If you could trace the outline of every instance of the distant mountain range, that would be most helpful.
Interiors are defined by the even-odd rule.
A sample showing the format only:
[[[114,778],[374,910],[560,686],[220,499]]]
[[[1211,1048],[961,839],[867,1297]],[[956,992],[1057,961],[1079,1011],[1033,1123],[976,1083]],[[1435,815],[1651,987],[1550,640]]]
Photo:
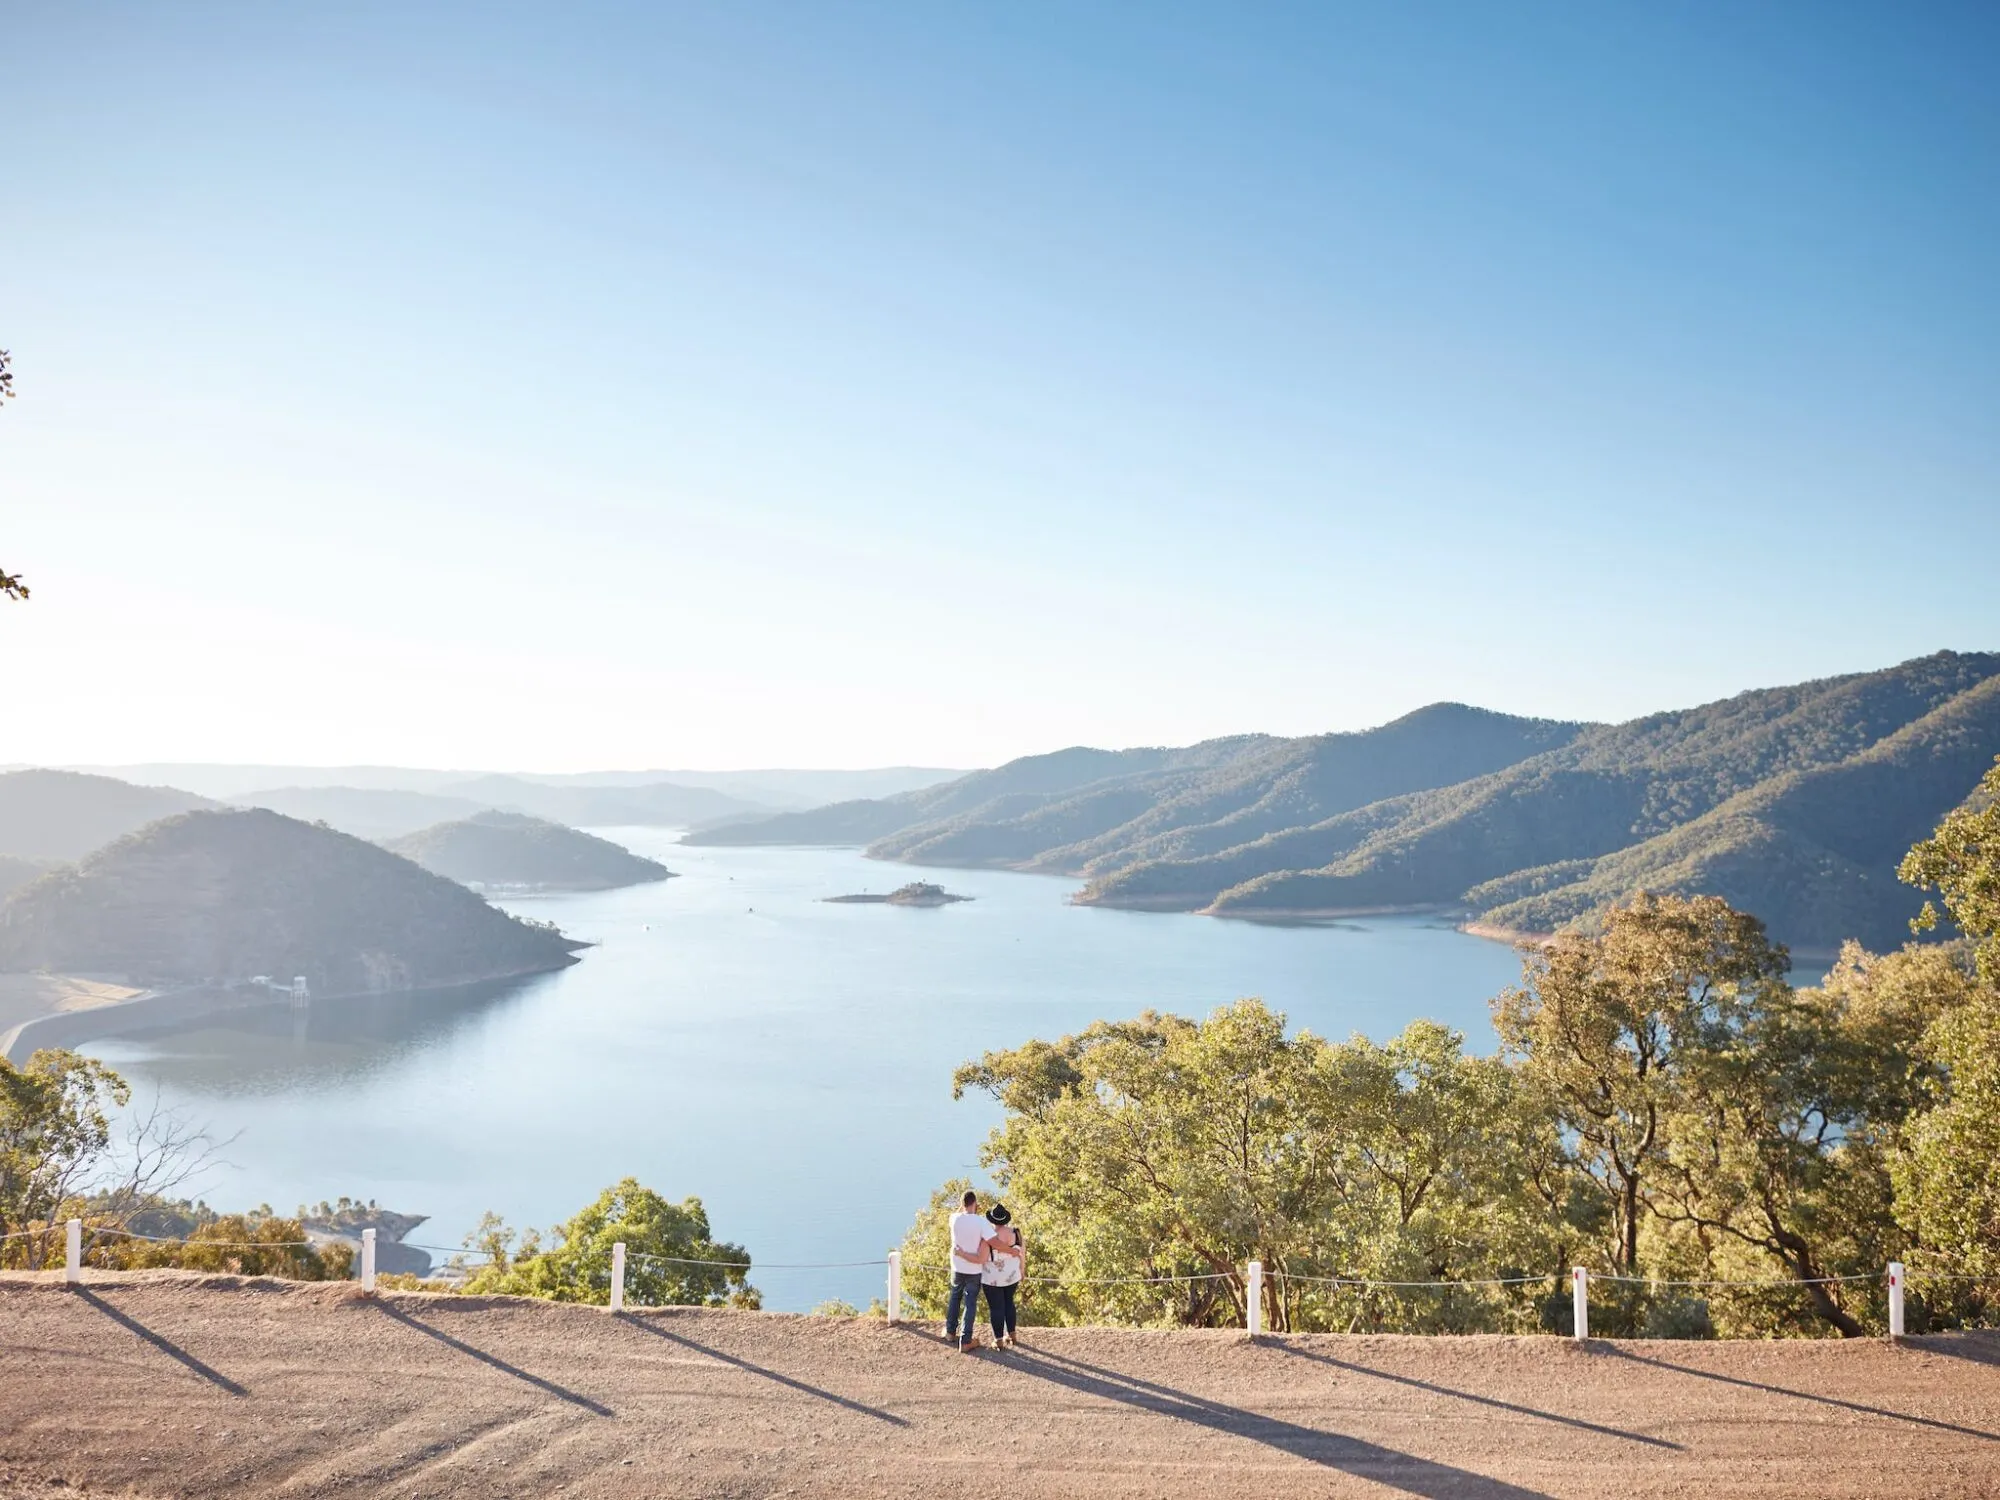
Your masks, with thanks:
[[[45,769],[29,769],[0,774],[0,855],[28,861],[63,862],[77,859],[110,841],[158,819],[214,805],[203,797],[169,787],[135,785],[108,777]]]
[[[440,823],[457,822],[485,810],[523,813],[569,825],[695,827],[723,820],[764,815],[769,809],[712,790],[660,783],[623,787],[552,786],[519,778],[497,775],[452,783],[437,791],[349,787],[286,787],[244,794],[230,799],[235,805],[263,807],[308,821],[320,821],[355,836],[376,839],[400,837]]]
[[[385,847],[435,873],[474,887],[579,891],[600,890],[669,879],[672,873],[660,863],[633,854],[613,842],[526,814],[486,811],[386,842]]]
[[[237,984],[263,974],[283,982],[302,974],[319,994],[425,989],[545,971],[570,964],[579,945],[549,927],[512,918],[464,887],[366,841],[262,809],[209,809],[164,818],[17,889],[0,910],[0,970],[112,973],[142,985]]]
[[[1882,671],[1750,692],[1716,703],[1613,725],[1558,724],[1443,703],[1367,732],[1289,739],[1250,735],[1178,749],[1056,751],[890,798],[856,801],[698,832],[686,842],[709,844],[865,844],[874,857],[945,866],[998,866],[1079,876],[1083,904],[1254,917],[1316,916],[1384,909],[1452,909],[1493,928],[1540,932],[1590,920],[1640,889],[1713,892],[1764,918],[1782,941],[1822,950],[1851,935],[1879,948],[1902,942],[1919,897],[1893,878],[1899,856],[1967,796],[2000,749],[2000,655],[1944,652]]]
[[[761,769],[737,771],[649,770],[570,773],[510,773],[505,780],[549,787],[633,788],[668,783],[680,788],[713,790],[761,811],[791,810],[862,797],[885,797],[951,780],[965,774],[963,770],[917,767],[886,767],[855,770]],[[463,788],[494,772],[368,765],[320,766],[171,762],[111,765],[72,765],[60,769],[116,778],[125,782],[176,788],[218,801],[242,801],[267,789],[344,788],[467,796]]]
[[[486,809],[489,805],[472,799],[409,790],[355,787],[280,787],[243,795],[229,800],[236,806],[262,808],[308,822],[320,822],[352,836],[379,841],[399,837],[430,826],[464,818]]]

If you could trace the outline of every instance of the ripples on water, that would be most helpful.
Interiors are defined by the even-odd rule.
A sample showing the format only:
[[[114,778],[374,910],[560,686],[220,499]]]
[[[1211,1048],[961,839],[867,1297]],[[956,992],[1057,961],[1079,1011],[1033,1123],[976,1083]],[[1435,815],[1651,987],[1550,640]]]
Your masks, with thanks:
[[[516,1225],[551,1225],[627,1174],[673,1197],[701,1196],[716,1232],[769,1261],[844,1261],[883,1254],[943,1179],[978,1174],[978,1145],[999,1112],[986,1098],[950,1099],[952,1069],[980,1053],[1155,1008],[1196,1015],[1242,995],[1258,995],[1319,1034],[1388,1036],[1419,1015],[1446,1021],[1489,1049],[1488,999],[1519,974],[1511,951],[1418,917],[1282,926],[1068,907],[1073,881],[1000,872],[924,873],[976,901],[935,909],[822,904],[827,895],[894,889],[912,873],[847,851],[682,848],[660,829],[607,830],[635,851],[663,859],[682,878],[620,891],[504,902],[600,944],[568,971],[482,989],[263,1012],[224,1027],[100,1042],[91,1048],[151,1094],[236,1138],[205,1188],[216,1204],[293,1206],[346,1194],[433,1216],[411,1239],[452,1246],[491,1208]],[[803,1308],[835,1295],[862,1304],[881,1290],[877,1273],[755,1271],[768,1307]]]

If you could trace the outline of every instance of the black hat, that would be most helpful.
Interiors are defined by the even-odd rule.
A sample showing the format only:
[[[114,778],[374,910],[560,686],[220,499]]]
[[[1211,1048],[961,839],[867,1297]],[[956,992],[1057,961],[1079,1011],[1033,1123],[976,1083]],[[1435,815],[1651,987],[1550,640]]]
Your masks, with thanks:
[[[990,1222],[996,1225],[1003,1226],[1010,1222],[1011,1214],[1004,1204],[996,1204],[987,1212],[986,1216]]]

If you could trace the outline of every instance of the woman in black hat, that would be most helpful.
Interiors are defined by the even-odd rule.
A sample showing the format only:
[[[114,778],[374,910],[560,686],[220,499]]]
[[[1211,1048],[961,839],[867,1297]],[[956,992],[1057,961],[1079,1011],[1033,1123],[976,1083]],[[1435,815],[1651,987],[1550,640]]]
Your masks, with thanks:
[[[1012,1348],[1015,1342],[1017,1292],[1023,1276],[1025,1257],[1021,1232],[1011,1226],[1011,1214],[1004,1204],[996,1204],[986,1213],[986,1219],[1000,1231],[989,1251],[981,1276],[996,1348]],[[1010,1247],[1014,1253],[1005,1253],[1000,1246]]]

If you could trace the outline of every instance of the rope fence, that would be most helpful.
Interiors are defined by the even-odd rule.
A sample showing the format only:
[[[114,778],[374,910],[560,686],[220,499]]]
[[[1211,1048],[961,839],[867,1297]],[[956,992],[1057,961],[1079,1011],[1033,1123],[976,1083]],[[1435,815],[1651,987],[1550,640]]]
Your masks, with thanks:
[[[1886,1273],[1866,1273],[1808,1278],[1739,1280],[1722,1279],[1684,1280],[1624,1276],[1607,1273],[1591,1273],[1593,1279],[1618,1283],[1642,1285],[1653,1287],[1726,1288],[1823,1285],[1880,1281]]]
[[[1583,1266],[1571,1268],[1575,1341],[1589,1339],[1589,1292],[1592,1281],[1652,1288],[1768,1289],[1882,1283],[1887,1291],[1889,1337],[1898,1339],[1906,1333],[1905,1293],[1909,1280],[1951,1283],[2000,1283],[2000,1272],[1990,1274],[1911,1270],[1893,1261],[1881,1272],[1797,1278],[1743,1279],[1670,1279],[1593,1272]],[[885,1257],[843,1262],[773,1262],[727,1261],[632,1252],[629,1258],[649,1263],[727,1271],[808,1271],[882,1268],[886,1271],[887,1318],[892,1324],[903,1320],[903,1274],[906,1269],[935,1274],[947,1273],[951,1267],[922,1263],[905,1265],[901,1251],[889,1251]],[[1410,1291],[1524,1286],[1557,1281],[1559,1274],[1421,1281],[1299,1274],[1273,1267],[1268,1272],[1281,1288],[1287,1283],[1324,1286],[1340,1291]],[[1239,1280],[1237,1270],[1136,1277],[1081,1278],[1062,1276],[1024,1276],[1020,1284],[1064,1288],[1187,1285]],[[91,1239],[118,1237],[154,1244],[210,1249],[292,1249],[313,1247],[319,1240],[223,1241],[152,1235],[117,1227],[92,1228]],[[1253,1338],[1264,1331],[1264,1287],[1268,1270],[1260,1260],[1250,1260],[1241,1272],[1245,1329]],[[84,1223],[74,1217],[61,1225],[66,1244],[65,1281],[81,1281]],[[628,1246],[618,1241],[611,1246],[610,1308],[623,1310]],[[376,1230],[361,1230],[359,1277],[365,1292],[376,1291]],[[411,1244],[408,1248],[454,1256],[495,1257],[492,1250]],[[0,1242],[53,1235],[58,1225],[0,1234]]]

